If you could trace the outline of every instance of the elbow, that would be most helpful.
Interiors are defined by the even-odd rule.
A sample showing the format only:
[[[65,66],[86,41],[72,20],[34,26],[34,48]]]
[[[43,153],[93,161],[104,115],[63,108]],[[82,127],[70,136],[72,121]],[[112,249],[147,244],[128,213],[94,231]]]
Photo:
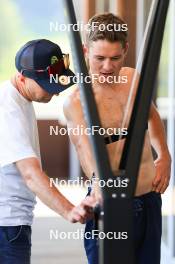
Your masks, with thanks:
[[[35,184],[36,179],[36,175],[40,172],[41,172],[41,168],[39,163],[37,159],[33,158],[28,159],[22,160],[17,162],[16,165],[23,179],[28,187],[30,188],[30,186],[34,186]]]
[[[26,168],[22,173],[22,177],[26,184],[31,190],[34,182],[33,171],[32,172],[31,168]]]
[[[36,171],[39,169],[35,169],[35,170],[32,168],[29,167],[25,169],[22,174],[23,179],[28,188],[32,191],[35,192],[35,189],[37,184],[36,180],[37,182],[37,175],[39,172],[40,171]]]
[[[170,165],[171,165],[172,161],[171,155],[169,151],[168,150],[168,154],[167,158]]]

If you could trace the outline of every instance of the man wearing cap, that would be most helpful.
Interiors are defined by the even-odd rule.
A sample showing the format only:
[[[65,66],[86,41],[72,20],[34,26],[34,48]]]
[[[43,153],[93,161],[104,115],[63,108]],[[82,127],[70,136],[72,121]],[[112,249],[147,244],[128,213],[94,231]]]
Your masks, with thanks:
[[[36,195],[49,207],[72,223],[77,222],[84,223],[86,219],[91,218],[92,214],[90,209],[93,202],[92,198],[85,199],[76,207],[66,199],[54,186],[50,187],[49,179],[42,169],[41,164],[37,125],[34,111],[32,101],[42,102],[46,103],[50,101],[53,95],[57,94],[73,84],[61,85],[58,77],[58,83],[50,82],[50,75],[67,76],[72,76],[73,72],[69,68],[68,55],[64,55],[58,45],[48,40],[41,39],[31,41],[26,44],[20,49],[16,55],[16,63],[17,73],[8,81],[6,81],[0,85],[0,188],[0,264],[29,264],[31,252],[31,228]]]

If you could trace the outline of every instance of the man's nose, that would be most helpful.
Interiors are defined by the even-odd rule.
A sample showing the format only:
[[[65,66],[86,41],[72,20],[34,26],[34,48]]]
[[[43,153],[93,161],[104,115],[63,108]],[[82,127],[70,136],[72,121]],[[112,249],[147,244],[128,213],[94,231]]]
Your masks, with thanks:
[[[106,72],[111,72],[109,71],[113,70],[113,66],[111,60],[110,59],[106,59],[103,63],[103,70],[108,71]]]

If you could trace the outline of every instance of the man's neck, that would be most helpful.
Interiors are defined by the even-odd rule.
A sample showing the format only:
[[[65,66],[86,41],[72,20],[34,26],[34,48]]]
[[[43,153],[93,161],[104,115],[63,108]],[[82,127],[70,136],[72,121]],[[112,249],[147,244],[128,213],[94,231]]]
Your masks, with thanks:
[[[29,98],[29,97],[26,92],[19,84],[17,80],[17,79],[16,75],[12,77],[11,80],[10,80],[13,85],[22,96],[29,101],[31,101]]]
[[[94,92],[100,93],[107,92],[109,93],[109,91],[115,91],[116,89],[119,85],[117,84],[112,84],[114,85],[110,84],[106,84],[94,83],[92,86]]]

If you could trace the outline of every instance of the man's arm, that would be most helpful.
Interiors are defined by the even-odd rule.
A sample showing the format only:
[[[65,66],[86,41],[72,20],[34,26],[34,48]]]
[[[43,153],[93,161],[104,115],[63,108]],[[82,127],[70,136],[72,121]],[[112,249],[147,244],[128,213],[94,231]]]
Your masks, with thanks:
[[[70,95],[65,102],[63,108],[65,117],[67,122],[67,126],[70,132],[69,131],[69,136],[76,149],[79,159],[82,168],[86,176],[91,179],[92,175],[92,173],[96,172],[96,166],[93,155],[91,146],[90,141],[88,137],[84,132],[79,135],[73,133],[71,129],[78,128],[76,127],[81,127],[86,128],[86,122],[85,122],[79,97],[74,94],[75,95]],[[101,202],[101,194],[97,178],[97,174],[96,176],[96,180],[94,181],[93,182],[91,195],[96,201]]]
[[[71,141],[74,145],[76,149],[79,159],[80,163],[85,174],[89,179],[91,177],[93,172],[95,172],[95,163],[93,157],[92,150],[89,138],[88,137],[85,132],[85,129],[87,126],[85,121],[84,118],[80,101],[76,93],[75,92],[75,96],[71,95],[67,98],[65,102],[63,107],[64,113],[66,119],[67,127],[69,132],[69,136]],[[73,129],[78,129],[79,133],[75,133],[74,134]],[[80,132],[79,128],[82,128]]]
[[[77,222],[84,223],[86,219],[91,218],[92,216],[91,209],[93,202],[93,197],[88,197],[81,202],[79,206],[75,206],[64,197],[57,189],[54,185],[50,187],[50,181],[48,177],[41,169],[40,164],[37,158],[28,158],[16,162],[16,165],[24,180],[29,189],[35,193],[40,199],[40,200],[57,213],[61,215],[67,220],[73,223]]]
[[[157,154],[157,158],[154,163],[155,163],[156,171],[156,175],[153,182],[153,191],[164,193],[164,192],[168,186],[170,178],[171,164],[171,157],[168,148],[166,140],[166,135],[163,123],[153,103],[152,102],[150,113],[148,125],[149,134],[150,136],[151,145],[152,145]]]

